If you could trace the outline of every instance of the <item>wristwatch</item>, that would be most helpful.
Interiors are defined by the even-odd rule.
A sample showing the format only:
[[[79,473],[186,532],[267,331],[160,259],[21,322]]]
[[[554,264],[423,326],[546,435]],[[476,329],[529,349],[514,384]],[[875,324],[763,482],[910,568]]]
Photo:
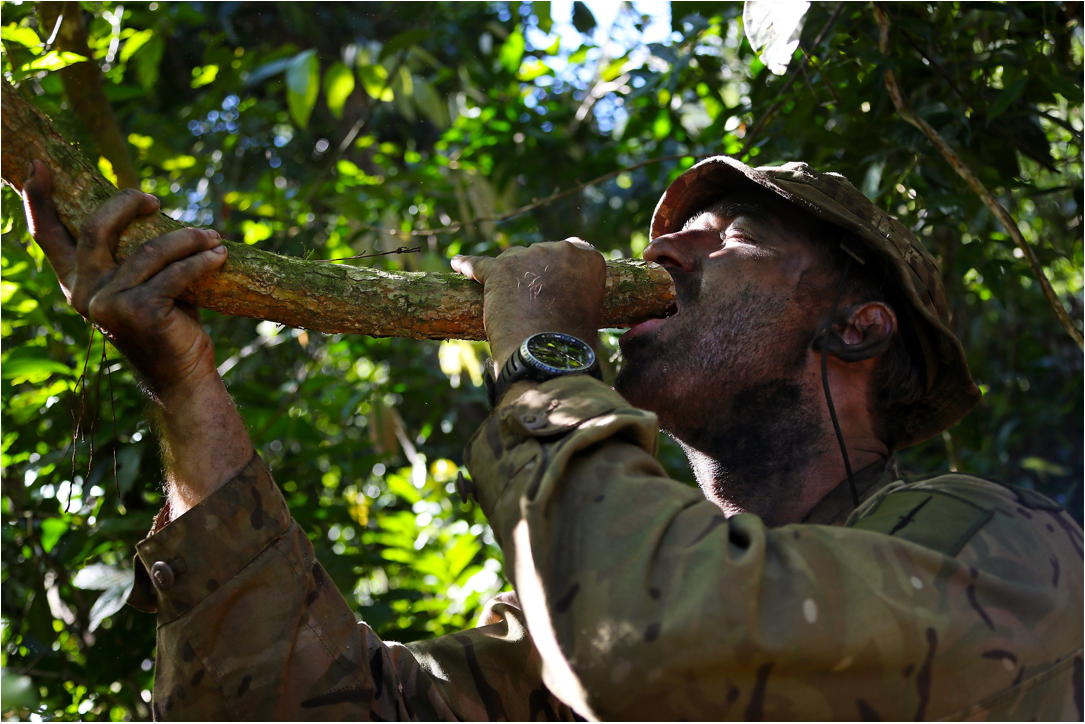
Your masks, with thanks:
[[[525,380],[540,382],[559,377],[581,374],[587,374],[601,380],[602,373],[593,349],[585,342],[574,336],[555,332],[543,332],[528,337],[514,352],[505,363],[495,381],[488,370],[485,379],[490,408],[496,407],[504,393],[513,383]]]

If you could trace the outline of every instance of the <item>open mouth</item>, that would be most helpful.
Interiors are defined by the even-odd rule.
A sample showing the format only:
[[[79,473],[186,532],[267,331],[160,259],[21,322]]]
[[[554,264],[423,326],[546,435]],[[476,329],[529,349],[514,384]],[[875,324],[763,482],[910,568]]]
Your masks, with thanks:
[[[634,325],[619,338],[619,344],[624,346],[627,342],[636,337],[650,333],[665,324],[667,320],[677,315],[680,310],[676,300],[666,309],[663,316],[650,319]]]

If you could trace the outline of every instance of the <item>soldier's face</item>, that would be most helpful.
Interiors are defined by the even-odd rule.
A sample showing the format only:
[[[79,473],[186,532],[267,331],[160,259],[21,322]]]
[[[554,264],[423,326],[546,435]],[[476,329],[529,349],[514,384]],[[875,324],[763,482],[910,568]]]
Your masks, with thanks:
[[[730,424],[763,425],[774,421],[763,419],[791,409],[791,415],[802,417],[803,373],[820,308],[821,284],[815,284],[821,256],[786,203],[769,193],[743,193],[732,195],[687,222],[685,230],[655,239],[644,252],[644,258],[665,266],[673,277],[677,293],[677,314],[632,327],[620,340],[624,362],[615,387],[635,405],[657,412],[664,430],[699,450],[728,431]],[[778,435],[800,445],[806,433],[792,429]]]

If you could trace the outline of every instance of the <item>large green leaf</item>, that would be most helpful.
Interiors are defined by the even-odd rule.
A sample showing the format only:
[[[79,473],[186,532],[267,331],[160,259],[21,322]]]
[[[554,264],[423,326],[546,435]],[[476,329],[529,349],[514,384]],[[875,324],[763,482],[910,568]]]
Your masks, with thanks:
[[[315,50],[310,49],[299,53],[286,68],[287,96],[291,116],[302,129],[307,128],[310,116],[313,110],[319,91],[320,82],[319,71],[319,63]]]
[[[518,29],[510,34],[501,48],[498,57],[500,64],[509,72],[515,73],[520,67],[520,63],[524,53],[525,47],[525,40],[521,31]]]
[[[572,22],[577,31],[587,34],[592,32],[597,26],[597,22],[593,14],[586,4],[580,0],[575,0],[573,4],[573,13]]]
[[[987,113],[988,122],[992,121],[1002,114],[1008,107],[1018,99],[1028,83],[1029,79],[1027,75],[1023,75],[1002,91],[993,103],[989,107]]]
[[[12,380],[15,385],[21,382],[39,383],[47,379],[54,374],[69,376],[74,376],[75,372],[68,366],[55,360],[41,357],[24,357],[20,358],[8,358],[0,367],[0,377]]]
[[[29,677],[15,673],[5,668],[0,671],[0,696],[1,694],[5,711],[12,708],[32,708],[36,706],[39,700],[38,691]]]
[[[387,69],[379,64],[365,64],[358,67],[357,72],[367,94],[374,99],[390,102],[393,98],[393,93],[388,83],[389,78]]]
[[[551,15],[551,4],[550,0],[537,0],[532,3],[532,8],[536,16],[539,28],[546,33],[550,32],[553,22]]]
[[[799,40],[810,4],[809,0],[748,0],[744,3],[743,18],[743,27],[751,46],[760,53],[761,60],[772,73],[781,75],[785,73],[795,51],[799,45]]]
[[[335,63],[329,67],[324,76],[324,89],[329,109],[336,118],[341,117],[346,100],[354,90],[355,82],[353,73],[347,66],[341,63]]]

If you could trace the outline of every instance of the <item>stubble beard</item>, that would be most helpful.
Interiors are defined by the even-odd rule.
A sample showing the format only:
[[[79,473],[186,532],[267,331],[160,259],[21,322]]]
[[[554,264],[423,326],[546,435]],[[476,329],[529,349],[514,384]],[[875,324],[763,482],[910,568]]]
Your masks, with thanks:
[[[803,468],[826,449],[818,407],[802,377],[808,345],[808,323],[795,300],[776,296],[747,285],[728,299],[694,299],[683,305],[680,313],[655,333],[632,339],[625,347],[625,360],[614,387],[633,404],[657,413],[662,429],[684,446],[705,496],[725,510],[756,512],[769,522],[782,503],[800,493]]]

